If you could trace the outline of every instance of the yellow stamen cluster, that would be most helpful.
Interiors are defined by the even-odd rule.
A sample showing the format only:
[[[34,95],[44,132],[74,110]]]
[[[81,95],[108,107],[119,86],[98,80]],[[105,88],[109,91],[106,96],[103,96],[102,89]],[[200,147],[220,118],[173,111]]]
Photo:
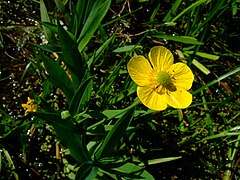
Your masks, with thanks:
[[[157,81],[159,84],[160,85],[164,86],[164,87],[168,86],[171,82],[171,76],[167,73],[162,71],[160,72],[159,72],[157,77]]]

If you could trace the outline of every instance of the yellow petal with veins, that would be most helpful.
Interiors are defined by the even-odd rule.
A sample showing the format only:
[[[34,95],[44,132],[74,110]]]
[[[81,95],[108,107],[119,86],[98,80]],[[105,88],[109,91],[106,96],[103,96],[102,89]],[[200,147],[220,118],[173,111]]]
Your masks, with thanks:
[[[149,78],[151,74],[152,70],[153,71],[151,66],[149,62],[144,56],[139,55],[137,56],[132,57],[127,65],[127,68],[130,75],[133,80],[136,84],[140,86],[144,86],[148,84],[149,84]]]
[[[167,108],[167,104],[165,100],[164,95],[162,95],[158,94],[158,93],[148,86],[144,86],[146,87],[138,87],[137,90],[137,94],[141,102],[147,107],[151,109],[159,111],[161,110],[165,110]]]
[[[166,48],[162,46],[156,46],[152,48],[151,47],[149,54],[149,59],[154,69],[155,69],[160,72],[161,71],[166,71],[173,63],[174,59],[172,53]]]
[[[192,102],[192,95],[187,91],[183,89],[178,88],[177,90],[173,92],[169,91],[165,94],[166,103],[175,108],[185,108],[189,106]]]
[[[194,78],[194,76],[190,68],[186,65],[182,63],[177,63],[170,66],[170,68],[166,71],[170,74],[174,80],[173,79],[173,84],[177,87],[187,90],[191,88]]]

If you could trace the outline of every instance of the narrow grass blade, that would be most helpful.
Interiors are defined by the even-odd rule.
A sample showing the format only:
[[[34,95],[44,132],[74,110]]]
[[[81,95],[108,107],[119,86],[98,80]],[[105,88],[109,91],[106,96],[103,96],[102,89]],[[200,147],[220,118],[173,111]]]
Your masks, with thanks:
[[[103,45],[101,45],[101,46],[91,57],[88,61],[87,63],[89,68],[93,65],[94,65],[96,61],[100,58],[104,51],[104,50],[108,48],[110,43],[114,41],[116,37],[116,34],[115,34],[109,38],[106,42],[105,41]]]
[[[210,0],[198,0],[198,1],[192,4],[188,7],[185,9],[174,18],[173,17],[172,22],[175,22],[176,21],[182,16],[190,10],[194,8],[195,8],[203,3],[207,2],[208,1]]]
[[[215,55],[202,52],[196,52],[196,54],[197,56],[209,59],[214,60],[218,60],[220,56]],[[195,51],[184,51],[184,53],[191,54],[195,53],[193,52]]]
[[[240,67],[237,68],[221,76],[217,79],[210,82],[200,88],[193,92],[193,95],[195,95],[199,93],[208,87],[212,86],[213,84],[217,83],[222,80],[228,77],[229,76],[230,76],[240,71]]]
[[[121,47],[120,47],[112,51],[115,53],[118,53],[131,51],[135,49],[142,48],[142,46],[140,45],[129,45]]]
[[[32,61],[30,61],[26,66],[23,73],[22,74],[20,81],[20,83],[22,83],[24,78],[26,75],[29,69],[32,65]]]
[[[142,7],[139,8],[134,10],[121,16],[117,18],[107,22],[101,25],[104,26],[102,27],[107,26],[116,22],[117,22],[122,19],[138,11],[142,9]]]
[[[54,87],[52,82],[48,79],[47,78],[43,84],[43,86],[42,97],[45,98],[51,93],[51,91],[53,88]]]
[[[181,156],[177,157],[172,157],[162,158],[150,160],[147,161],[147,164],[150,165],[156,164],[163,163],[175,160],[182,158]],[[139,166],[144,166],[144,163],[140,163]]]
[[[205,66],[195,59],[192,61],[193,66],[194,65],[205,74],[208,75],[210,72]]]
[[[98,92],[97,93],[97,94],[102,93],[100,94],[105,94],[106,91],[110,88],[111,88],[111,86],[114,81],[119,73],[120,68],[122,64],[122,61],[120,61],[116,67],[111,73],[110,75],[101,86]]]
[[[229,163],[226,165],[227,169],[224,173],[224,175],[223,180],[230,180],[231,178],[232,172],[234,165],[234,160],[237,156],[239,150],[240,136],[239,134],[238,138],[235,139],[236,141],[234,145],[235,146],[230,147],[228,151],[228,155]]]
[[[170,40],[183,43],[186,44],[202,45],[205,43],[200,42],[195,38],[188,36],[179,36],[164,34],[160,33],[156,34],[156,33],[151,36],[162,39]]]
[[[172,7],[168,12],[166,16],[165,16],[163,20],[164,22],[168,22],[172,21],[173,17],[173,15],[174,17],[176,13],[180,4],[181,4],[182,0],[176,0]]]
[[[240,132],[222,132],[224,133],[220,133],[215,135],[209,136],[205,138],[204,138],[200,141],[204,141],[218,138],[226,137],[235,136],[239,136],[240,134]]]
[[[197,33],[205,26],[206,26],[209,21],[213,19],[213,18],[217,13],[225,2],[225,0],[219,0],[221,1],[216,1],[216,3],[212,5],[213,7],[211,12],[207,15],[205,20],[201,23],[199,24],[195,30],[190,33],[193,37],[196,33]]]
[[[156,2],[156,7],[154,9],[152,14],[150,18],[150,21],[154,21],[155,18],[159,10],[160,6],[160,2],[158,2],[157,4]]]

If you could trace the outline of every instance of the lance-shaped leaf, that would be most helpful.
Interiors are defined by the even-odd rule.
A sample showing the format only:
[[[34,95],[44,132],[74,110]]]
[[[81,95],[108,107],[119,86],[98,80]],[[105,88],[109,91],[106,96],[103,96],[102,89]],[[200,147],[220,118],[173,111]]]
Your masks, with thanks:
[[[40,7],[41,21],[48,22],[50,22],[50,19],[48,15],[48,12],[43,0],[40,0]],[[52,44],[54,44],[56,41],[56,39],[52,30],[45,27],[43,27],[43,30],[46,37],[48,41]]]
[[[40,52],[40,57],[41,55],[42,60],[44,63],[45,68],[46,68],[52,82],[56,87],[62,90],[66,97],[68,102],[70,102],[73,96],[74,92],[74,87],[71,81],[63,68],[56,62],[44,54]]]
[[[76,175],[75,179],[80,180],[91,180],[95,179],[95,176],[96,178],[98,172],[98,168],[93,165],[93,163],[85,162],[87,163],[85,163],[81,166],[79,168],[76,174]]]
[[[71,156],[80,164],[81,164],[87,161],[91,161],[87,151],[84,138],[83,138],[85,133],[83,129],[77,128],[70,119],[61,119],[61,118],[60,114],[56,113],[42,112],[36,112],[32,114],[44,120],[49,124],[52,125],[57,135],[60,140],[70,151]]]
[[[141,179],[154,180],[154,177],[149,173],[145,170],[137,165],[136,165],[132,163],[127,163],[122,166],[117,168],[115,168],[113,169],[115,173],[120,175],[122,177],[126,177],[126,179]]]
[[[86,79],[77,90],[74,95],[70,104],[69,110],[70,112],[73,116],[83,111],[87,106],[90,99],[91,91],[92,91],[93,83],[92,77],[91,77],[87,79]]]
[[[103,1],[104,0],[100,0],[98,1],[94,1],[94,3],[90,12],[85,22],[81,32],[77,41],[79,43],[78,48],[80,52],[82,51],[92,37],[95,32],[100,24],[100,23],[106,14],[110,6],[111,0],[107,0]],[[91,0],[90,2],[92,2]]]
[[[86,64],[79,51],[78,50],[76,42],[72,39],[73,35],[65,30],[59,25],[58,27],[60,42],[63,54],[63,60],[67,67],[70,72],[73,82],[76,88],[79,86],[85,73],[87,65]]]

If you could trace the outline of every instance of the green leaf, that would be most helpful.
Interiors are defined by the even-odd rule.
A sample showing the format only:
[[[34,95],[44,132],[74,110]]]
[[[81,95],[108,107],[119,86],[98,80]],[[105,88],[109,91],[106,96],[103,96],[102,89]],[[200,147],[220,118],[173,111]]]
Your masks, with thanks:
[[[61,119],[61,115],[56,113],[42,112],[36,112],[32,114],[44,120],[49,124],[52,125],[57,135],[60,140],[70,151],[71,156],[80,164],[81,164],[87,161],[90,161],[90,156],[89,158],[88,152],[84,143],[84,139],[83,138],[84,134],[84,130],[76,127],[70,119],[64,119],[66,120]]]
[[[132,119],[134,110],[136,108],[132,108],[128,110],[127,110],[123,116],[118,120],[114,126],[109,132],[103,143],[98,151],[97,151],[96,155],[96,159],[101,159],[101,158],[109,156],[112,152],[113,153],[115,147],[119,142],[123,135],[124,135],[126,130]]]
[[[172,157],[162,158],[150,160],[147,161],[147,164],[150,165],[156,164],[163,163],[175,160],[182,158],[181,156],[177,157]],[[144,163],[140,163],[139,166],[144,166]]]
[[[71,81],[63,68],[56,62],[44,54],[40,52],[39,52],[45,67],[46,68],[52,82],[56,87],[62,90],[66,97],[68,102],[70,102],[73,96],[74,92],[74,87]]]
[[[122,19],[126,18],[127,16],[131,16],[136,12],[142,9],[143,9],[143,7],[139,7],[139,8],[132,10],[129,12],[120,16],[118,16],[114,19],[106,22],[103,24],[102,23],[103,28],[105,26],[107,26],[116,22],[118,22]]]
[[[32,43],[31,44],[45,51],[53,53],[55,52],[58,53],[62,52],[61,47],[58,45],[42,45],[38,44]]]
[[[215,55],[202,52],[197,52],[196,55],[201,57],[213,60],[218,60],[219,58],[219,56]],[[193,52],[195,51],[184,51],[184,53],[191,54],[195,53]]]
[[[152,22],[156,19],[155,18],[159,11],[161,3],[156,3],[156,6],[155,6],[151,16],[150,18],[150,22]]]
[[[72,39],[70,35],[71,33],[65,30],[59,25],[58,27],[60,42],[62,48],[63,56],[63,60],[67,67],[70,72],[75,88],[78,88],[82,80],[87,68],[86,64],[79,51],[78,51],[76,42]]]
[[[232,6],[232,15],[235,16],[238,10],[238,7],[235,1],[234,3],[233,1]]]
[[[154,37],[162,39],[170,40],[183,43],[186,44],[192,44],[199,45],[203,45],[204,43],[198,41],[196,38],[188,36],[179,36],[164,34],[160,33],[157,33],[153,34],[153,38]]]
[[[91,163],[85,162],[87,163],[82,164],[79,168],[76,174],[76,175],[75,179],[78,180],[92,180],[97,176],[98,168],[93,166],[93,164]]]
[[[43,84],[42,97],[45,98],[50,94],[52,89],[53,89],[53,83],[48,79],[46,79]]]
[[[135,92],[136,92],[137,87],[137,83],[136,85],[131,79],[129,75],[125,80],[124,87],[123,91],[122,89],[121,91],[118,95],[113,97],[113,98],[109,100],[110,104],[114,104],[118,102],[123,101],[121,100],[127,96],[129,96]],[[126,72],[127,74],[127,71]],[[121,72],[120,73],[121,75]]]
[[[119,74],[119,71],[122,64],[122,61],[120,61],[116,67],[111,73],[108,77],[100,87],[99,92],[98,90],[97,94],[102,93],[100,94],[105,94],[108,89],[110,89],[112,84],[116,78]]]
[[[15,171],[15,166],[11,156],[7,150],[5,148],[1,147],[0,158],[1,158],[0,160],[0,164],[2,168],[2,162],[1,162],[3,158],[1,155],[2,151],[4,154],[4,159],[5,157],[8,163],[8,167],[11,167],[11,172],[12,170],[11,174],[13,174],[15,180],[19,180],[19,176],[18,175]],[[1,171],[1,167],[0,169]]]
[[[49,16],[48,17],[48,12],[45,5],[43,0],[40,0],[40,7],[41,21],[50,22],[51,22]],[[47,40],[52,44],[54,44],[55,41],[56,43],[56,39],[52,30],[48,29],[45,27],[43,27],[43,30]]]
[[[207,2],[205,1],[210,1],[208,0],[199,0],[195,2],[188,7],[186,8],[174,18],[170,20],[173,22],[177,21],[179,18],[190,10],[195,8],[203,3]]]
[[[63,14],[64,18],[66,24],[69,25],[70,21],[70,17],[66,9],[62,0],[54,0],[55,3],[60,12]]]
[[[198,25],[190,34],[193,36],[198,33],[199,33],[200,30],[209,24],[209,22],[213,20],[213,19],[216,14],[218,15],[219,13],[223,13],[227,8],[224,9],[222,8],[226,2],[224,0],[220,1],[215,1],[217,2],[211,5],[213,7],[209,8],[211,11],[212,12],[208,13],[201,23],[198,24]],[[210,0],[205,0],[205,1],[210,2]],[[202,0],[203,1],[204,3],[204,0]],[[198,3],[197,1],[196,4]]]
[[[35,59],[30,59],[29,63],[27,64],[23,73],[21,77],[20,82],[21,83],[23,82],[24,78],[29,70],[30,70],[30,67],[34,68],[38,75],[39,75],[39,76],[41,80],[41,73],[43,69],[42,65],[40,65],[38,57],[36,55]],[[34,48],[34,50],[34,55],[36,52]]]
[[[192,61],[193,66],[194,65],[200,70],[207,75],[211,72],[202,64],[195,59]]]
[[[88,63],[87,61],[88,67],[89,67],[94,64],[95,64],[95,63],[100,57],[103,53],[106,48],[108,48],[110,43],[115,40],[116,36],[116,34],[115,34],[107,40],[98,50],[94,53],[88,61]]]
[[[58,32],[58,26],[49,22],[45,22],[37,20],[36,20],[38,23],[52,31],[56,33]]]
[[[93,83],[92,77],[91,77],[87,79],[86,79],[77,90],[74,95],[70,104],[69,109],[70,112],[73,116],[85,110],[87,106],[90,99],[91,91],[92,91]]]
[[[220,138],[224,137],[239,136],[240,134],[240,132],[222,132],[224,133],[215,134],[217,135],[212,135],[202,139],[201,141],[204,141],[212,139]]]
[[[137,99],[133,102],[133,104],[128,107],[124,109],[112,110],[105,110],[101,113],[107,117],[107,120],[109,120],[116,117],[120,117],[120,115],[121,115],[128,110],[134,107],[140,103],[140,101],[141,100]]]
[[[182,0],[176,0],[172,7],[168,12],[166,16],[164,17],[163,21],[166,22],[170,22],[173,18],[173,17],[176,13],[180,4],[181,4]]]
[[[32,120],[34,121],[25,122],[21,125],[14,124],[14,126],[11,124],[13,124],[12,122],[16,123],[16,120],[11,118],[8,114],[1,109],[0,108],[0,113],[3,115],[4,119],[0,121],[0,126],[1,130],[0,135],[0,139],[6,138],[10,138],[13,137],[19,140],[20,143],[20,140],[21,136],[26,136],[27,139],[26,133],[25,135],[23,132],[27,132],[29,128],[30,128],[32,124],[36,123],[36,119]],[[10,127],[12,128],[9,128]]]
[[[78,48],[80,52],[82,51],[84,47],[85,47],[92,37],[94,33],[97,29],[100,23],[106,14],[110,6],[111,0],[105,0],[104,2],[100,1],[95,1],[95,2],[92,7],[91,11],[86,21],[85,22],[81,32],[77,41],[79,43]]]
[[[121,177],[125,177],[133,180],[143,179],[150,180],[154,180],[154,177],[145,170],[140,167],[139,166],[132,163],[127,163],[122,166],[118,168],[116,168],[112,169],[116,171],[116,174],[121,174]]]
[[[230,71],[227,73],[212,81],[208,83],[200,88],[193,92],[193,96],[194,95],[202,91],[208,87],[212,86],[213,84],[217,83],[222,80],[228,77],[229,76],[230,76],[240,71],[240,67],[239,67],[235,69],[231,71]]]
[[[82,0],[77,2],[76,8],[73,8],[72,15],[73,13],[71,20],[69,28],[69,31],[73,33],[76,36],[74,37],[78,37],[82,29],[82,27],[84,23],[84,18],[85,16],[83,15],[87,15],[86,11],[84,14],[84,10],[85,12],[87,8],[87,6],[90,0],[86,1],[87,0]]]
[[[129,45],[125,46],[118,48],[112,51],[115,53],[118,53],[131,51],[135,49],[142,48],[142,46],[140,45]]]

